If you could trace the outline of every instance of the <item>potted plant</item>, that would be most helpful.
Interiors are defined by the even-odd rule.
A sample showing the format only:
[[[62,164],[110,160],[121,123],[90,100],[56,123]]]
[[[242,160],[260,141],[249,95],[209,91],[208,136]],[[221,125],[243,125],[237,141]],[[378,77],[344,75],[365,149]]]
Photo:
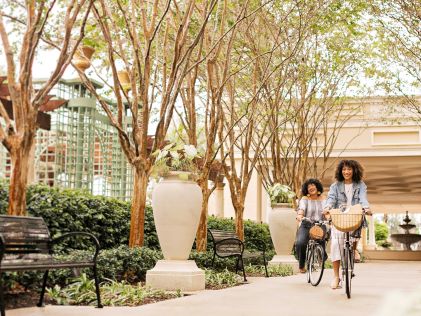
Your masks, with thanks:
[[[271,210],[269,214],[268,221],[272,240],[275,248],[276,255],[268,264],[291,264],[296,271],[299,268],[294,257],[291,253],[294,243],[296,231],[296,213],[292,207],[292,202],[296,195],[289,186],[278,183],[276,183],[267,190],[271,201]]]
[[[196,148],[190,145],[179,146],[170,144],[154,153],[157,158],[152,173],[160,178],[152,192],[152,205],[154,218],[159,241],[165,260],[160,260],[153,269],[148,271],[146,281],[149,286],[169,290],[179,289],[187,291],[203,290],[205,285],[204,272],[197,267],[194,261],[188,259],[194,241],[200,218],[202,199],[201,189],[194,180],[197,168],[194,160],[198,156]]]
[[[289,186],[278,183],[276,183],[268,189],[268,193],[270,197],[271,205],[276,205],[280,204],[286,207],[290,207],[292,206],[292,202],[295,196],[295,194],[291,189]]]

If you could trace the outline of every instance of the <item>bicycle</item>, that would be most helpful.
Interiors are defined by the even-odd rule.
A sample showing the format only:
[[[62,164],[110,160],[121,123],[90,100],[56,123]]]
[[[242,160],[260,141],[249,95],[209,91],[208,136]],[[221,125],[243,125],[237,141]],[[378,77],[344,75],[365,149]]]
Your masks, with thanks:
[[[329,221],[324,221],[320,220],[313,223],[308,218],[304,217],[302,221],[309,223],[313,225],[310,229],[309,233],[310,237],[309,241],[307,245],[306,256],[307,278],[307,282],[312,284],[313,286],[317,286],[320,282],[322,278],[324,271],[324,265],[327,258],[325,250],[325,245],[329,237],[329,230],[328,225]]]
[[[359,205],[355,205],[348,209],[344,206],[341,206],[340,209],[329,210],[332,223],[335,227],[338,230],[345,233],[343,255],[341,256],[342,274],[342,280],[345,280],[345,291],[349,300],[351,297],[351,286],[352,280],[355,276],[354,271],[354,253],[353,242],[351,238],[351,232],[352,232],[360,228],[365,220],[365,210]]]

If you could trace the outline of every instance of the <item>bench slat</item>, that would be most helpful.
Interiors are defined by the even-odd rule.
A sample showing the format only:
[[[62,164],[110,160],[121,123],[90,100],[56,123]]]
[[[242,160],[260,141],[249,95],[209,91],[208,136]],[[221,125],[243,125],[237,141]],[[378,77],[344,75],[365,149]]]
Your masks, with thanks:
[[[50,261],[40,261],[38,262],[27,262],[29,263],[22,262],[11,264],[1,264],[0,269],[2,271],[18,271],[39,270],[53,269],[70,268],[78,268],[91,267],[94,265],[93,261],[84,261],[72,262]]]
[[[25,223],[27,222],[10,222],[6,220],[0,219],[0,231],[8,231],[16,229],[24,230],[33,229],[37,229],[45,231],[48,231],[46,226],[44,222],[42,221]]]
[[[4,253],[48,253],[49,245],[51,238],[47,226],[42,218],[26,217],[6,216],[2,215],[0,218],[0,234],[4,243]]]
[[[22,234],[18,234],[6,235],[0,233],[3,237],[6,244],[21,243],[37,243],[46,242],[50,241],[50,240],[49,236],[37,235],[28,235],[26,236]]]

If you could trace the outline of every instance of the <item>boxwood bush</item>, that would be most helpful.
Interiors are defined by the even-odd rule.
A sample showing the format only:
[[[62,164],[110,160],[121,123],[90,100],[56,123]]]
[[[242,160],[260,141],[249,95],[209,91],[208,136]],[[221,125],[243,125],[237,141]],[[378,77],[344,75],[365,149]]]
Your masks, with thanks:
[[[29,216],[43,217],[48,227],[53,238],[57,237],[64,233],[72,231],[85,231],[90,232],[96,236],[100,242],[101,248],[106,249],[128,244],[129,231],[130,225],[130,203],[112,198],[100,196],[95,196],[85,191],[70,189],[53,188],[41,185],[30,185],[27,191],[27,210]],[[145,213],[145,241],[144,246],[153,249],[160,249],[156,231],[151,207],[147,206]],[[5,214],[7,210],[8,200],[8,184],[4,182],[0,184],[0,213]],[[76,248],[86,249],[90,245],[85,242],[85,239],[67,240],[62,244],[62,248],[70,247],[71,244]]]
[[[41,185],[30,185],[27,192],[27,208],[29,216],[38,216],[43,217],[53,237],[57,237],[64,233],[72,231],[88,231],[95,235],[99,240],[102,249],[115,248],[119,246],[128,244],[130,221],[130,203],[112,198],[100,196],[95,196],[85,191],[72,189],[53,188]],[[247,219],[244,223],[246,248],[250,250],[259,250],[265,245],[267,250],[273,249],[269,231],[267,224],[260,224]],[[144,246],[151,249],[160,249],[151,207],[147,206],[145,212],[145,241]],[[234,219],[222,219],[210,216],[208,220],[208,227],[214,229],[235,230]],[[8,183],[0,182],[0,214],[6,214],[8,201]],[[78,241],[69,241],[63,244],[63,248],[73,246],[79,248],[86,249],[88,245],[83,238]]]

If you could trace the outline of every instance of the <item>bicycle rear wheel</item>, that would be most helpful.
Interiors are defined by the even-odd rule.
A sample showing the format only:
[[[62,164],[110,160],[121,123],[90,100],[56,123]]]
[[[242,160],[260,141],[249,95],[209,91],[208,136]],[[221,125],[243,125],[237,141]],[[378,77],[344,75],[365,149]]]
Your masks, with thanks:
[[[353,254],[351,249],[344,248],[344,261],[345,287],[346,293],[348,298],[351,298],[351,284],[353,269]]]
[[[322,278],[324,270],[324,250],[321,244],[316,244],[310,258],[309,268],[309,272],[310,282],[313,286],[317,286],[320,282]]]

